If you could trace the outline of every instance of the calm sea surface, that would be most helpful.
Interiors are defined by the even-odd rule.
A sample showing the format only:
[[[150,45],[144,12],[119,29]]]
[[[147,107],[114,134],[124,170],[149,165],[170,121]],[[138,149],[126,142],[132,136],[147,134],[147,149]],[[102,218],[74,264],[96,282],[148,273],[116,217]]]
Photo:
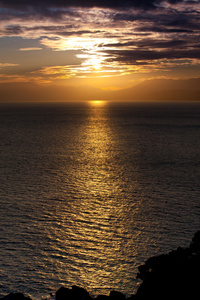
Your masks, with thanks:
[[[35,299],[40,299],[55,291],[62,285],[69,287],[75,284],[85,288],[93,295],[102,293],[107,294],[114,289],[129,295],[134,294],[139,283],[136,279],[137,269],[147,258],[176,249],[179,245],[184,247],[188,245],[195,232],[200,229],[200,104],[151,104],[103,103],[90,102],[72,104],[16,105],[0,104],[0,296],[18,291],[28,294]]]

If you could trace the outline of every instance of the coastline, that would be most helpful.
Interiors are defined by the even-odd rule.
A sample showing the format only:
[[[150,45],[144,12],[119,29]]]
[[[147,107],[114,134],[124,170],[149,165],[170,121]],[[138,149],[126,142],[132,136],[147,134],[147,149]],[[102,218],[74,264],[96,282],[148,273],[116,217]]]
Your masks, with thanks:
[[[91,297],[88,291],[81,287],[75,286],[75,285],[70,288],[62,287],[57,290],[54,295],[50,295],[43,300],[51,299],[60,300],[128,300],[159,299],[170,299],[175,298],[180,299],[184,296],[184,299],[192,299],[200,297],[200,292],[199,288],[200,280],[200,231],[197,231],[194,236],[190,244],[187,248],[178,247],[177,249],[172,251],[167,254],[163,254],[149,258],[145,263],[138,268],[137,278],[141,279],[142,281],[135,295],[133,295],[127,298],[123,293],[115,291],[111,291],[109,295],[99,295],[95,298]],[[1,300],[32,300],[31,298],[21,293],[10,293],[0,299]]]

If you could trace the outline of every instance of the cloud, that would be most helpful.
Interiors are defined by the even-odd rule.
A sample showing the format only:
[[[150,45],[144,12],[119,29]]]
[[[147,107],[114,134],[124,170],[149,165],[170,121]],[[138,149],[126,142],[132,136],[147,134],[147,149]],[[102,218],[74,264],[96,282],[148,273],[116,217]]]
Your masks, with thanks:
[[[14,67],[19,65],[20,64],[6,63],[0,63],[0,68],[11,67],[13,67],[14,65]]]
[[[82,7],[89,8],[93,7],[110,8],[134,7],[145,8],[151,8],[155,7],[154,1],[155,2],[161,2],[158,0],[157,1],[151,0],[131,0],[133,1],[127,0],[122,1],[116,0],[95,0],[97,1],[89,0],[84,1],[80,0],[70,0],[66,1],[62,0],[35,0],[30,1],[22,0],[2,0],[1,3],[3,7],[19,9],[19,11],[23,7],[42,7],[43,9],[49,7],[60,7],[64,8],[73,7]]]
[[[125,1],[117,0],[88,0],[84,1],[80,0],[67,0],[69,1],[61,0],[29,0],[31,1],[23,0],[1,0],[1,7],[6,8],[15,9],[19,11],[25,9],[32,7],[39,12],[39,8],[41,13],[46,15],[55,14],[60,12],[55,10],[54,11],[49,8],[65,8],[74,7],[91,8],[95,7],[104,8],[110,8],[114,9],[125,8],[153,9],[157,7],[156,6],[167,1],[161,0],[123,0]],[[197,1],[177,0],[167,0],[168,3],[173,4],[182,3],[187,4],[192,3],[197,3]]]
[[[131,64],[135,64],[137,61],[154,60],[169,59],[167,60],[174,59],[181,59],[185,58],[190,59],[199,59],[199,49],[185,50],[180,51],[166,50],[161,51],[151,50],[147,50],[137,49],[135,50],[108,50],[107,53],[111,55],[113,58],[109,58],[108,61],[117,61],[122,63]]]
[[[20,48],[19,51],[35,51],[42,50],[42,48],[36,47],[30,47],[28,48]]]
[[[0,51],[1,63],[8,62],[21,65],[18,69],[19,73],[34,76],[35,72],[39,72],[41,77],[48,77],[50,81],[57,77],[84,76],[90,72],[100,77],[115,73],[119,75],[130,74],[136,72],[150,72],[150,70],[162,70],[167,73],[177,63],[180,67],[187,64],[182,61],[186,60],[188,65],[199,65],[200,37],[200,23],[197,5],[200,1],[172,0],[127,0],[123,1],[105,0],[87,1],[73,0],[28,0],[0,0],[0,38]],[[11,74],[10,67],[6,74]],[[12,74],[16,74],[15,69]]]
[[[4,30],[4,34],[8,36],[11,35],[18,35],[22,34],[23,30],[22,30],[21,26],[17,25],[10,25],[6,26]]]

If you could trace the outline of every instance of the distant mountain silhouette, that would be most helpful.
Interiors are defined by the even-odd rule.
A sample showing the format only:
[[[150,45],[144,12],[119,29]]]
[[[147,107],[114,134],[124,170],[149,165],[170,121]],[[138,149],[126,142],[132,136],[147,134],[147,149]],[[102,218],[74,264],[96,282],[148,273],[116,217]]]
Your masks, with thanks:
[[[200,77],[195,79],[174,80],[170,79],[157,79],[147,80],[133,87],[116,91],[104,90],[88,86],[73,87],[50,85],[43,86],[29,83],[0,83],[0,101],[31,101],[35,102],[42,101],[53,101],[57,102],[61,101],[88,100],[100,100],[143,101],[200,101]]]
[[[119,100],[123,99],[126,100],[130,100],[157,101],[200,101],[200,78],[196,79],[180,80],[164,79],[147,80],[131,88],[117,91],[116,94],[116,98]]]

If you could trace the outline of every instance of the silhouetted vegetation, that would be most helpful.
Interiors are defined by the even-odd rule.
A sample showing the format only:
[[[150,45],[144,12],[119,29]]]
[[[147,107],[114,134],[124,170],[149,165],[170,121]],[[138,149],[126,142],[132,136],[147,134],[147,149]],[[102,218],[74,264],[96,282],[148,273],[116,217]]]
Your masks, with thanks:
[[[177,250],[173,251],[168,254],[150,258],[145,263],[145,264],[139,267],[139,272],[137,277],[143,280],[134,298],[135,299],[182,299],[182,297],[185,299],[200,299],[200,288],[199,290],[200,282],[200,231],[193,236],[192,242],[188,248],[183,248],[179,247]]]

